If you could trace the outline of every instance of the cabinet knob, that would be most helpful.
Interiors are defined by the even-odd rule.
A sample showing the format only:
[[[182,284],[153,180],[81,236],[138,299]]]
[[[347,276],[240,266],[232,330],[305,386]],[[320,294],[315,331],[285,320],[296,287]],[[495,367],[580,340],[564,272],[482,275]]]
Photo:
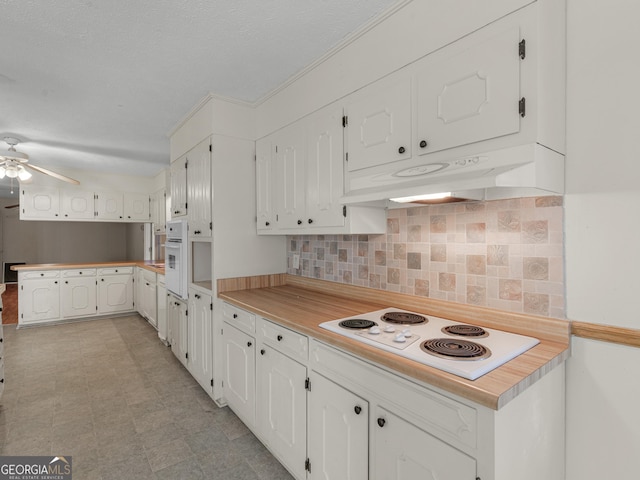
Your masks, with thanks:
[[[101,281],[104,282],[104,278],[101,278]]]
[[[58,216],[57,212],[54,216],[57,217],[58,217]]]
[[[234,312],[233,317],[234,319],[238,317],[239,316],[235,313]]]
[[[271,223],[267,221],[266,223],[265,221],[265,226],[269,226],[270,224]]]
[[[313,222],[313,221],[310,217],[308,220],[309,225],[310,224],[314,223]]]
[[[265,349],[261,349],[260,352],[261,355],[263,355],[267,352],[266,351]]]
[[[78,273],[81,275],[84,273],[81,271]]]
[[[297,223],[299,225],[303,224],[302,223],[302,220],[298,220]]]
[[[124,218],[122,217],[124,216],[119,216],[120,219]]]
[[[399,147],[398,152],[400,154],[404,154],[406,150],[404,146],[400,146],[402,147]]]
[[[44,276],[44,274],[42,273],[39,275]]]
[[[4,383],[4,378],[2,378],[1,380],[0,378],[0,383]]]
[[[63,215],[66,217],[68,217],[68,214]]]
[[[426,140],[421,140],[419,144],[420,148],[426,148],[428,144]]]
[[[65,280],[65,284],[68,284],[70,282],[66,281]]]
[[[129,219],[131,219],[131,216],[126,217]]]
[[[355,413],[358,415],[361,413],[362,409],[359,405],[356,405],[354,408]]]
[[[200,299],[201,298],[199,294],[195,294],[195,298],[198,299]]]
[[[54,281],[54,284],[58,284],[58,281]]]
[[[252,342],[250,341],[248,342],[247,343],[247,347],[251,347],[252,346]]]
[[[385,426],[386,420],[383,418],[381,417],[377,419],[377,423],[381,428]]]
[[[283,337],[282,335],[277,335],[277,339],[278,341],[282,341]]]

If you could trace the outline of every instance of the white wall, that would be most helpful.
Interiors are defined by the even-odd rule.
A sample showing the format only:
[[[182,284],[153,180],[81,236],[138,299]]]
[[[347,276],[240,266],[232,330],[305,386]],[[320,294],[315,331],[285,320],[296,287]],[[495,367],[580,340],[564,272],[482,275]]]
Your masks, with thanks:
[[[640,3],[636,0],[568,0],[567,191],[565,202],[567,311],[570,319],[640,329],[640,93],[640,56],[638,52],[638,20],[640,16]],[[567,373],[567,480],[631,479],[640,476],[640,373],[640,349],[574,337]]]

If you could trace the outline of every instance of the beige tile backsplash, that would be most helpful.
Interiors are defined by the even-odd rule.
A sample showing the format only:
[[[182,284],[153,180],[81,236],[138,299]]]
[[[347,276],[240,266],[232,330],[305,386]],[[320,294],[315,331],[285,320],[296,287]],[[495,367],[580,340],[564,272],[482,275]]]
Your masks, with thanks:
[[[387,233],[382,235],[297,235],[288,237],[288,273],[303,276],[450,301],[565,319],[563,255],[563,197],[539,197],[506,200],[413,207],[389,210],[387,217]],[[294,254],[300,254],[300,269],[292,269]]]

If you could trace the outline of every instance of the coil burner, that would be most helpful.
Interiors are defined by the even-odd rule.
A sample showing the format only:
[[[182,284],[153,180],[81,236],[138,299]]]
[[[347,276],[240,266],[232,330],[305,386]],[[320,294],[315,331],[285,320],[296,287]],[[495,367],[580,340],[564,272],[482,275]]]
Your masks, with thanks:
[[[465,340],[446,338],[428,339],[420,345],[421,349],[425,352],[440,358],[459,360],[480,360],[488,358],[491,354],[490,350],[482,345]]]
[[[415,325],[427,323],[428,319],[424,316],[418,314],[406,312],[394,311],[384,313],[381,317],[381,320],[385,322],[394,324],[411,325]]]
[[[339,326],[348,329],[354,329],[358,330],[363,329],[367,329],[373,326],[377,325],[377,323],[366,319],[353,318],[351,319],[344,320],[339,323]]]
[[[441,328],[441,332],[451,335],[466,337],[481,338],[487,337],[489,334],[486,330],[478,326],[461,324],[456,324]]]

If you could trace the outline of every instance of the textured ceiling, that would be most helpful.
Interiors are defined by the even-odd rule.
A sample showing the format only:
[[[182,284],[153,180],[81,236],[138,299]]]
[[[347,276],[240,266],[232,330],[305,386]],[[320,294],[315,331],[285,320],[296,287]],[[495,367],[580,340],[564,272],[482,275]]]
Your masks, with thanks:
[[[0,137],[13,136],[23,140],[17,149],[30,155],[30,162],[54,170],[67,168],[128,173],[138,175],[155,175],[169,163],[167,133],[208,92],[254,103],[394,4],[399,0],[55,0],[0,0]]]

